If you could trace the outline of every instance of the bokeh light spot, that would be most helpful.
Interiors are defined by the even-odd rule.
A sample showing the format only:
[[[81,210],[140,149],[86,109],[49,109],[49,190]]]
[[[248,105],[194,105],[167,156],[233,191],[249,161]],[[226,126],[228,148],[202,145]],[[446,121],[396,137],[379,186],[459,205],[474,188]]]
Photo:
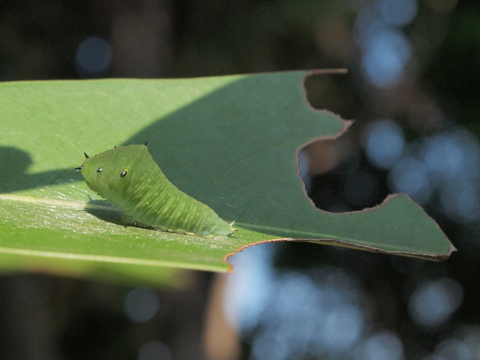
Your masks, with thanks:
[[[439,344],[436,349],[436,353],[441,359],[454,360],[474,360],[476,358],[469,348],[464,342],[457,339],[446,339]]]
[[[427,171],[423,163],[412,157],[405,157],[393,168],[389,175],[390,185],[394,192],[400,192],[408,194],[415,202],[421,205],[427,202],[430,198],[432,192],[432,188]]]
[[[376,33],[369,35],[366,39],[363,47],[364,53],[362,61],[362,67],[369,81],[373,84],[379,87],[387,87],[392,86],[398,83],[403,75],[405,66],[410,59],[412,54],[411,46],[408,39],[401,32],[394,30],[383,30]]]
[[[98,77],[103,75],[108,69],[112,60],[112,50],[110,44],[104,39],[97,37],[89,37],[80,43],[76,51],[75,62],[78,73],[83,77]]]
[[[476,221],[480,218],[480,203],[478,193],[479,189],[476,183],[460,181],[456,181],[443,188],[441,194],[441,200],[442,206],[446,214],[454,221],[466,223]]]
[[[405,145],[404,133],[400,126],[395,122],[391,120],[386,119],[373,122],[366,128],[364,133],[365,141],[364,145],[368,159],[375,166],[380,168],[389,169],[399,161],[403,153]]]
[[[383,332],[374,335],[369,338],[362,346],[361,350],[354,359],[363,360],[400,360],[404,358],[403,353],[403,345],[401,341],[397,335],[387,332]]]
[[[447,135],[442,135],[431,138],[428,142],[427,140],[424,152],[424,160],[430,172],[442,180],[448,180],[456,176],[462,167],[464,160],[464,154],[460,144],[454,137]]]
[[[360,308],[356,306],[346,305],[346,306],[334,309],[327,317],[325,321],[325,328],[329,330],[325,332],[324,342],[326,346],[332,350],[345,349],[351,346],[360,336],[363,329],[364,319],[362,314]]]
[[[126,313],[129,318],[136,322],[145,322],[151,319],[157,312],[159,308],[159,299],[155,291],[150,288],[146,287],[139,287],[130,291],[127,295],[125,299],[124,305],[124,309]]]
[[[460,285],[452,279],[445,278],[437,281],[425,282],[419,285],[417,289],[414,291],[409,300],[409,305],[410,315],[416,323],[426,327],[434,327],[442,324],[456,311],[463,301],[463,291]]]

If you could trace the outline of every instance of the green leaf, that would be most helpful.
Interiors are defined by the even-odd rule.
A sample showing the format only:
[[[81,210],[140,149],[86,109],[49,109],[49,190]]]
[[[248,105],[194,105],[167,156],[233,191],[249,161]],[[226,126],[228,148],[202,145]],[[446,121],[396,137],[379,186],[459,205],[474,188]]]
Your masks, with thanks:
[[[122,80],[17,82],[0,84],[0,252],[4,270],[22,268],[33,269],[21,257],[35,258],[47,265],[53,259],[69,259],[59,262],[54,271],[72,271],[74,261],[89,261],[96,266],[112,264],[112,272],[117,272],[119,264],[143,266],[149,270],[168,267],[217,271],[228,271],[227,257],[253,244],[266,241],[295,240],[313,241],[388,253],[395,253],[435,260],[447,259],[454,248],[432,219],[405,195],[391,196],[378,208],[347,214],[331,214],[316,209],[305,195],[297,164],[299,148],[320,138],[333,138],[345,131],[349,124],[330,112],[313,110],[305,100],[303,85],[305,71],[284,73],[169,80]],[[82,162],[84,152],[93,155],[114,146],[149,141],[149,151],[167,176],[178,188],[210,206],[225,220],[235,221],[236,234],[227,238],[203,238],[121,225],[119,209],[96,196],[87,186],[81,175],[73,169]]]

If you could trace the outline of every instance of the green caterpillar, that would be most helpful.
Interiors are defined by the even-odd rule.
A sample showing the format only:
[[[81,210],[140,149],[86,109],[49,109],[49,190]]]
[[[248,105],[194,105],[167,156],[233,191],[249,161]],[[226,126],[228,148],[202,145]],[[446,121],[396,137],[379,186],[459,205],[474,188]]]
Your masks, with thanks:
[[[168,231],[206,236],[226,236],[232,234],[235,230],[232,225],[224,221],[208,206],[194,199],[177,188],[168,180],[153,159],[147,149],[147,142],[142,145],[130,145],[111,149],[90,158],[85,152],[85,161],[75,170],[80,170],[90,188],[121,208],[126,215],[142,225]]]

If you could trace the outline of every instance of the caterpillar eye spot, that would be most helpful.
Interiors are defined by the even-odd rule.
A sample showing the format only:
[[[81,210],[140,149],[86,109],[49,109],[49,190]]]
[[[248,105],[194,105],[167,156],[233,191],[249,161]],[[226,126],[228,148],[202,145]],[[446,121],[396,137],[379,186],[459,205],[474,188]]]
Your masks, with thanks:
[[[121,172],[120,177],[124,178],[127,174],[128,172],[129,171],[125,170]]]
[[[102,170],[102,168],[100,168],[95,171],[97,172],[101,172]]]

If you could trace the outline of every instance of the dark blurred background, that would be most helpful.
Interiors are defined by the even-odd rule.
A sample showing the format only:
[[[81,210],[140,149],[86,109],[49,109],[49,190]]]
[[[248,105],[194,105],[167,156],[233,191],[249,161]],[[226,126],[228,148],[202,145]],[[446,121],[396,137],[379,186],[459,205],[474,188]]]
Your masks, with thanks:
[[[480,3],[476,1],[436,0],[247,0],[228,1],[170,0],[102,0],[78,1],[56,0],[2,0],[0,7],[0,81],[121,77],[170,78],[341,67],[350,69],[348,75],[316,76],[307,79],[308,99],[315,108],[328,109],[356,122],[340,139],[315,143],[302,151],[300,165],[309,195],[320,209],[337,212],[357,210],[380,204],[388,193],[404,192],[428,211],[459,250],[447,262],[439,263],[303,243],[266,244],[250,248],[233,258],[237,270],[232,276],[193,271],[191,285],[184,291],[123,286],[40,274],[24,274],[0,277],[0,359],[128,359],[151,360],[180,359],[239,359],[472,360],[480,358],[480,181],[479,111],[480,103]]]

